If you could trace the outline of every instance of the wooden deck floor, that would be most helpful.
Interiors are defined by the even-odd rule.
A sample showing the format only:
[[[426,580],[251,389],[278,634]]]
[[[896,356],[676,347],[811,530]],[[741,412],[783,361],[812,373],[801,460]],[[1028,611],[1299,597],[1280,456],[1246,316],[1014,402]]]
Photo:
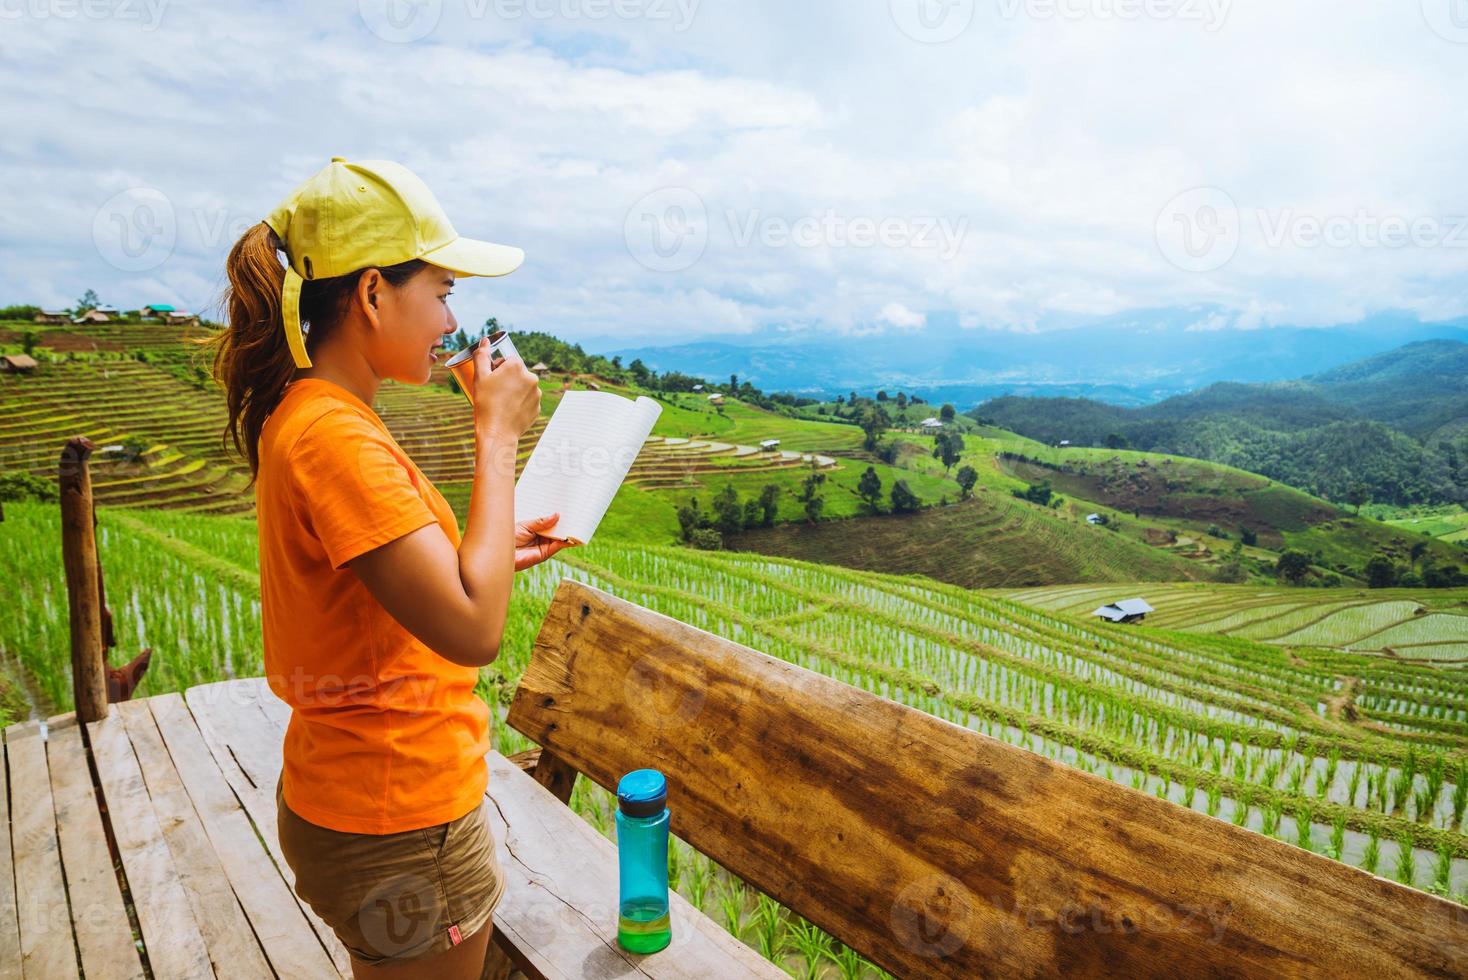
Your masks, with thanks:
[[[330,930],[294,898],[289,868],[279,859],[274,794],[288,709],[257,678],[202,686],[188,691],[113,705],[108,719],[87,726],[87,739],[71,715],[6,728],[1,817],[10,832],[9,847],[0,848],[0,980],[11,978],[161,978],[350,977],[349,957]],[[632,957],[615,945],[616,870],[613,845],[501,755],[490,754],[491,825],[507,879],[505,896],[495,914],[496,928],[513,938],[530,976],[669,976],[657,967],[659,955]],[[785,976],[674,894],[672,907],[678,975]]]

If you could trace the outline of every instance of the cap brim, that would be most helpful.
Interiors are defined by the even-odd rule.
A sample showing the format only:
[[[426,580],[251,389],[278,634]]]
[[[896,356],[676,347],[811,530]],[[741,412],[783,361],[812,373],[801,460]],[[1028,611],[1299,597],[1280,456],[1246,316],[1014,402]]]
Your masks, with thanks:
[[[423,261],[465,276],[501,276],[511,273],[523,263],[524,253],[522,249],[463,237],[459,237],[453,241],[420,256]]]

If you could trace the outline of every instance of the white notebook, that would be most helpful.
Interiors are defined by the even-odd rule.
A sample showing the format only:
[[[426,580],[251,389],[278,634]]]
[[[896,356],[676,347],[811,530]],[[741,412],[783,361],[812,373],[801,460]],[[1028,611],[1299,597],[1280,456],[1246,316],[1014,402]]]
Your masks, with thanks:
[[[572,391],[564,393],[517,481],[515,491],[515,521],[522,522],[555,513],[560,515],[556,524],[541,535],[582,544],[589,542],[662,411],[660,403],[643,395],[633,400],[610,392]]]

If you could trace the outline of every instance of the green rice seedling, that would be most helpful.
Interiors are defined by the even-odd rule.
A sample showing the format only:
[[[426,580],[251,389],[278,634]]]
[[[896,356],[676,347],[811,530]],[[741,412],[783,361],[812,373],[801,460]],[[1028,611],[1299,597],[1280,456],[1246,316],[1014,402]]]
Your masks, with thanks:
[[[1398,850],[1395,874],[1396,880],[1407,885],[1413,885],[1415,881],[1415,854],[1412,840],[1409,834],[1403,833],[1397,840]]]
[[[1455,850],[1451,842],[1445,841],[1439,845],[1434,865],[1433,880],[1430,890],[1439,895],[1447,896],[1451,889],[1451,880],[1452,864],[1455,854]]]
[[[1461,827],[1465,810],[1468,806],[1468,762],[1461,762],[1458,768],[1452,796],[1452,821],[1451,828],[1456,829]]]
[[[1348,796],[1346,803],[1351,806],[1356,806],[1355,802],[1361,782],[1362,764],[1358,762],[1354,764],[1348,787]]]
[[[785,949],[783,923],[780,904],[767,895],[759,894],[754,912],[757,945],[762,955],[773,962],[778,962]]]
[[[1380,851],[1379,832],[1374,828],[1369,831],[1367,844],[1364,850],[1361,866],[1365,871],[1373,874],[1377,873],[1380,860]]]
[[[706,897],[714,878],[713,863],[711,859],[698,852],[694,852],[691,863],[692,873],[685,877],[689,902],[703,912]]]
[[[1217,816],[1220,809],[1222,797],[1222,788],[1216,781],[1207,788],[1207,798],[1206,813],[1210,816]]]
[[[1340,861],[1343,855],[1347,818],[1345,814],[1338,814],[1333,820],[1330,840],[1326,852],[1327,856],[1334,860]]]
[[[682,853],[685,845],[675,837],[668,837],[668,887],[676,891],[683,887],[683,862]]]
[[[744,887],[737,879],[730,877],[726,882],[719,898],[719,909],[723,919],[724,926],[731,935],[742,940],[743,936],[745,899]]]
[[[1314,851],[1313,830],[1313,805],[1305,800],[1301,800],[1295,808],[1296,830],[1296,842],[1299,847],[1308,851]]]
[[[799,918],[790,926],[789,933],[790,944],[805,958],[805,967],[801,975],[806,980],[818,980],[822,973],[822,966],[825,960],[835,961],[835,956],[832,946],[833,939],[818,927],[803,918]]]
[[[1238,826],[1245,826],[1248,821],[1248,816],[1251,808],[1249,804],[1243,800],[1235,801],[1232,816],[1232,823]]]
[[[1267,836],[1276,836],[1280,825],[1280,819],[1282,814],[1280,802],[1272,801],[1266,803],[1261,809],[1261,833]]]
[[[865,972],[866,962],[856,951],[843,944],[833,957],[841,976],[842,980],[859,980]]]

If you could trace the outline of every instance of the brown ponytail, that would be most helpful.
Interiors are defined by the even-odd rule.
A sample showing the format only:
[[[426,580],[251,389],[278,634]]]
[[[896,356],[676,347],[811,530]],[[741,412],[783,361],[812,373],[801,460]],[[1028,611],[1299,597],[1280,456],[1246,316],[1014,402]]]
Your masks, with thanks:
[[[229,418],[221,439],[249,460],[252,487],[259,470],[259,438],[266,419],[277,405],[297,371],[284,334],[281,294],[285,268],[278,254],[283,247],[273,230],[263,221],[247,230],[231,249],[225,264],[229,285],[222,300],[228,326],[204,342],[213,350],[213,377],[225,390]],[[299,305],[301,322],[309,327],[305,343],[310,355],[338,323],[363,270],[341,276],[304,282]],[[378,269],[390,285],[399,286],[428,264],[418,259]]]

